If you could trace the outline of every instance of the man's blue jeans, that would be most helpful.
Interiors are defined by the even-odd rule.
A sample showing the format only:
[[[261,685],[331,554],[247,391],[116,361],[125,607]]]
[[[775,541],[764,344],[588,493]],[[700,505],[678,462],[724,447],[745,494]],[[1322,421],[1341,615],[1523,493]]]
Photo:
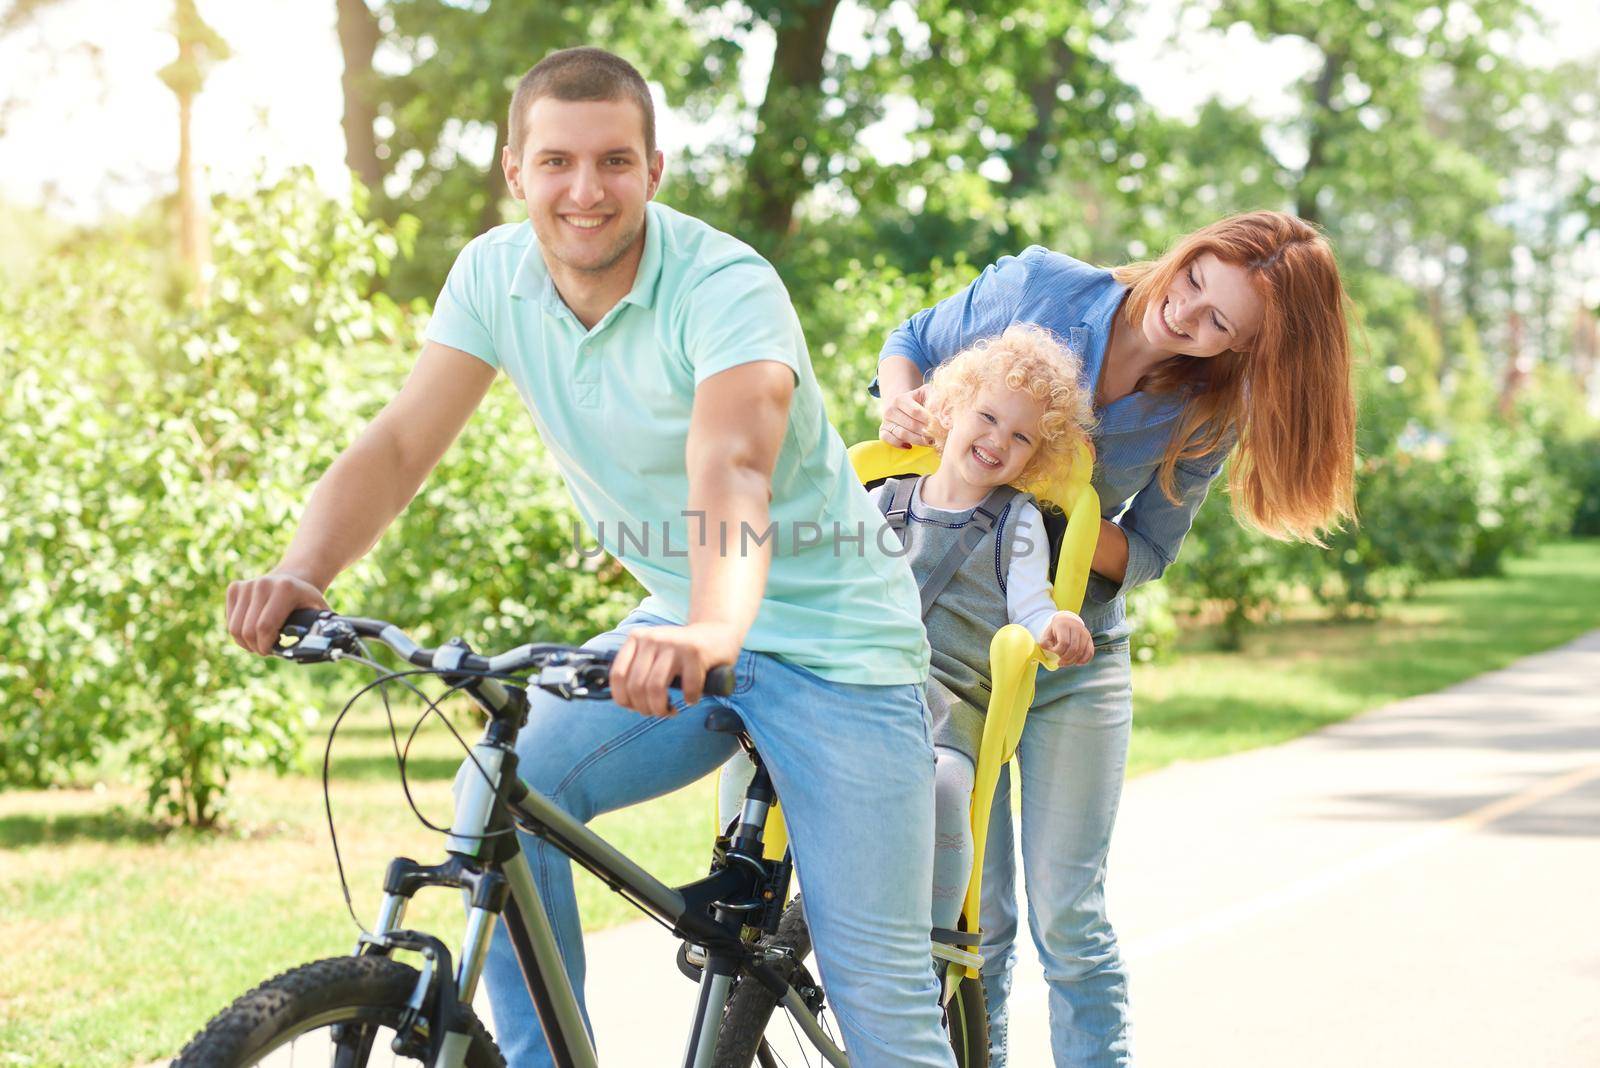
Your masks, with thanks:
[[[771,656],[745,651],[736,665],[736,692],[725,701],[739,712],[769,768],[784,809],[821,977],[854,1066],[954,1066],[942,1032],[937,990],[929,964],[930,898],[933,840],[933,757],[926,709],[919,685],[869,686],[831,682]],[[565,702],[536,691],[528,725],[518,738],[522,779],[582,821],[667,793],[716,770],[737,749],[733,738],[703,728],[710,699],[671,718],[647,718],[609,702]],[[500,927],[493,942],[485,972],[500,1046],[512,1068],[532,1068],[553,1063],[508,940]],[[521,835],[522,848],[549,914],[573,985],[581,1001],[586,962],[569,860],[535,837]],[[637,611],[589,646],[620,648],[627,629],[666,622]]]
[[[1056,1068],[1106,1068],[1130,1064],[1127,980],[1114,931],[1106,915],[1104,892],[1107,853],[1122,788],[1132,715],[1129,643],[1122,638],[1096,648],[1095,658],[1085,666],[1059,669],[1072,677],[1052,681],[1052,689],[1069,684],[1071,692],[1030,709],[1017,753],[1021,779],[1021,839],[1030,930],[1048,983],[1051,1042]],[[1007,1033],[1005,1000],[1010,990],[1018,919],[1009,774],[1000,775],[987,839],[981,923],[985,938],[983,970],[991,1033],[991,1065],[1004,1068]]]

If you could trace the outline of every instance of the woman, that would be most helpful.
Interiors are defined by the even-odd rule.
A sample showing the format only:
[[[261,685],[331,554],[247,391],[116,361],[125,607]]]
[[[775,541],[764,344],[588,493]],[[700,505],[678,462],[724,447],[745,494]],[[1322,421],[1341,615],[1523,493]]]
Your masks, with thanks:
[[[1085,666],[1042,672],[1018,753],[1022,786],[1022,848],[1031,926],[1050,990],[1051,1039],[1057,1068],[1130,1063],[1126,977],[1102,896],[1106,858],[1121,788],[1133,710],[1124,593],[1161,575],[1176,555],[1214,478],[1231,455],[1229,490],[1237,519],[1276,538],[1310,540],[1353,515],[1354,410],[1345,296],[1331,248],[1317,230],[1290,214],[1262,211],[1225,218],[1182,239],[1159,260],[1104,270],[1036,246],[992,265],[964,290],[913,316],[893,332],[882,351],[874,391],[883,397],[882,440],[901,446],[930,443],[922,383],[925,374],[975,341],[1021,321],[1050,329],[1079,355],[1098,418],[1094,483],[1103,506],[1102,527],[1082,616],[1095,638],[1095,657]],[[985,974],[995,1065],[1004,1064],[1005,1010],[1017,923],[1009,777],[1002,776],[988,837],[983,914]]]

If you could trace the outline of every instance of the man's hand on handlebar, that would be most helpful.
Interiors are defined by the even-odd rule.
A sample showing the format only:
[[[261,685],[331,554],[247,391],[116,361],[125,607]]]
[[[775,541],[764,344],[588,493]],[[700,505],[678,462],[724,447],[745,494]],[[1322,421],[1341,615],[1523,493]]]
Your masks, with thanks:
[[[539,668],[534,684],[565,699],[609,697],[619,705],[650,715],[666,717],[675,714],[667,699],[668,686],[680,688],[691,706],[706,695],[731,696],[735,682],[733,666],[740,651],[740,633],[730,625],[717,623],[639,628],[632,633],[617,654],[550,643],[528,643],[490,656],[475,654],[455,640],[435,649],[421,646],[396,625],[383,620],[334,614],[312,588],[316,603],[282,611],[263,607],[272,595],[306,597],[304,584],[266,582],[269,576],[229,587],[230,633],[241,646],[253,652],[251,620],[280,617],[279,629],[273,632],[265,650],[301,663],[321,663],[360,648],[360,639],[377,640],[411,665],[449,677],[453,671],[504,676]],[[297,639],[293,644],[277,645],[282,638]]]
[[[262,655],[270,654],[290,613],[298,608],[326,609],[330,607],[316,586],[292,574],[276,572],[254,579],[229,583],[226,595],[226,614],[228,631],[233,640],[244,649]]]
[[[707,672],[720,665],[733,665],[740,651],[741,636],[727,624],[703,622],[680,626],[655,626],[634,628],[613,660],[610,679],[611,697],[615,703],[645,715],[664,717],[676,714],[667,697],[668,686],[676,679],[681,679],[685,704],[692,706],[701,699]]]

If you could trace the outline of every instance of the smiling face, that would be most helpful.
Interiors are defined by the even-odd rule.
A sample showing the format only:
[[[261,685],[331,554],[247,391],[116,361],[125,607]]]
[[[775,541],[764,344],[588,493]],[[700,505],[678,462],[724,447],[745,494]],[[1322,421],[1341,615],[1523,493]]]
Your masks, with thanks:
[[[1152,346],[1167,354],[1209,357],[1228,351],[1246,351],[1260,326],[1264,311],[1264,301],[1251,284],[1246,269],[1223,261],[1206,251],[1181,268],[1166,292],[1150,299],[1141,321],[1141,331]]]
[[[625,256],[642,246],[646,205],[659,185],[663,167],[663,154],[647,152],[642,111],[632,99],[567,101],[547,96],[535,99],[527,108],[524,140],[519,158],[508,147],[503,161],[508,185],[515,196],[525,201],[528,215],[547,263],[554,272],[562,268],[591,277],[622,269],[637,269]]]
[[[985,384],[966,405],[948,417],[948,433],[944,444],[941,469],[950,468],[952,473],[974,487],[992,487],[1010,484],[1018,479],[1033,457],[1041,440],[1041,421],[1045,408],[1044,403],[1028,394],[1006,388],[1002,383]]]

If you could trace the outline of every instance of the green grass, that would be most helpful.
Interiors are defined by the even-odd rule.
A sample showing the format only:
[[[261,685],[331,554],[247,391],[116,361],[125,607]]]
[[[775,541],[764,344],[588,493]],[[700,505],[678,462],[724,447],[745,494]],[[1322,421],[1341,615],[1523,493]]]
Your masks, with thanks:
[[[0,1068],[13,1065],[127,1066],[167,1056],[230,998],[278,969],[351,949],[355,932],[338,889],[322,815],[319,739],[303,773],[282,778],[252,773],[238,778],[227,831],[217,834],[168,833],[139,816],[137,791],[116,783],[96,790],[18,792],[0,795],[0,940],[8,967],[0,971]],[[1600,626],[1600,541],[1552,545],[1497,578],[1436,584],[1371,623],[1287,622],[1253,633],[1240,654],[1211,651],[1203,634],[1192,636],[1175,663],[1136,668],[1133,773],[1278,742],[1399,698],[1440,688]],[[342,729],[335,764],[334,811],[357,911],[370,921],[383,866],[396,853],[432,861],[442,855],[438,838],[415,825],[398,787],[382,717],[371,710]],[[706,782],[598,822],[598,831],[669,883],[689,880],[704,871],[712,787]],[[454,745],[442,728],[422,735],[413,758],[413,792],[430,820],[447,823]],[[580,873],[579,895],[589,928],[609,926],[635,914],[619,899]],[[409,922],[453,935],[461,927],[458,898],[437,892],[418,900]]]
[[[1393,701],[1434,690],[1505,665],[1526,654],[1557,645],[1600,625],[1600,540],[1552,544],[1531,558],[1511,562],[1505,575],[1490,579],[1456,580],[1428,585],[1412,601],[1386,606],[1382,619],[1366,622],[1330,622],[1313,619],[1292,620],[1252,632],[1238,654],[1208,650],[1206,634],[1193,636],[1174,662],[1134,669],[1135,714],[1129,773],[1143,773],[1179,760],[1197,760],[1279,742]]]

